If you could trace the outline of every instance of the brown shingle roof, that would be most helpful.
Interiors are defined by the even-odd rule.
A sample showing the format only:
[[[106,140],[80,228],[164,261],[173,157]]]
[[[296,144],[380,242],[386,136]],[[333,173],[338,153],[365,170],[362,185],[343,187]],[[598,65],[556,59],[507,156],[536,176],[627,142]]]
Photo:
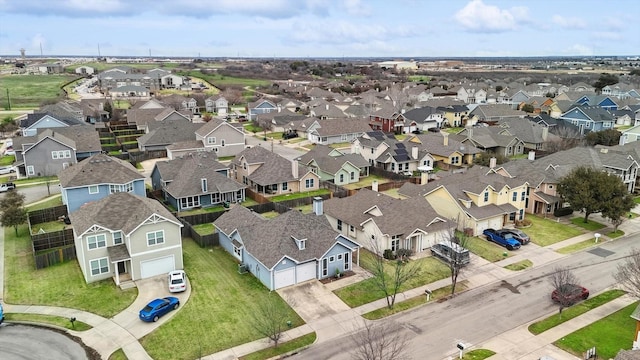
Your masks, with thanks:
[[[144,179],[144,177],[131,163],[103,154],[96,154],[74,165],[62,170],[59,174],[60,185],[65,188],[93,185],[107,182],[117,184],[124,184],[139,179]]]

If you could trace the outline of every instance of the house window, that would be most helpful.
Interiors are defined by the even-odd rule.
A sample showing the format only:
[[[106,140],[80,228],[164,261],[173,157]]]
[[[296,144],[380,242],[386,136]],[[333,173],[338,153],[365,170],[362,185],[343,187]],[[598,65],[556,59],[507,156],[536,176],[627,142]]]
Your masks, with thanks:
[[[51,156],[52,154],[52,159],[59,159],[70,158],[71,156],[70,150],[61,150],[59,151],[52,151]]]
[[[335,261],[335,256],[330,256],[329,259],[330,264],[331,263]]]
[[[337,257],[338,260],[342,260],[343,256],[343,254],[338,254]]]
[[[98,235],[92,235],[87,237],[87,241],[88,249],[90,250],[99,248],[106,247],[106,237],[103,233]]]
[[[351,172],[350,175],[350,180],[355,180],[355,172]]]
[[[350,266],[350,262],[349,253],[347,252],[348,253],[344,253],[344,270],[349,270]]]
[[[344,181],[344,174],[340,174],[339,179],[340,183],[343,183]]]
[[[519,220],[523,220],[524,218],[524,209],[520,209],[519,212]]]
[[[512,201],[515,201],[513,202],[517,201],[517,194],[518,196],[517,192],[513,192],[512,197]]]
[[[394,252],[398,250],[399,246],[400,240],[398,235],[396,235],[392,237],[391,244],[391,250]]]
[[[288,184],[289,183],[285,182],[284,183],[283,182],[281,186],[282,190],[283,191],[287,191],[288,189]]]
[[[247,163],[243,163],[243,169],[246,170],[247,170]]]
[[[150,232],[146,234],[146,235],[148,246],[151,246],[160,244],[164,243],[164,230],[160,230],[158,231]]]
[[[110,194],[116,193],[119,192],[133,192],[133,183],[130,183],[126,184],[110,184],[109,187]]]
[[[395,171],[395,163],[391,163],[391,171]]]
[[[220,198],[220,193],[215,193],[211,194],[211,203],[214,204],[219,203],[221,201]]]
[[[27,175],[31,176],[35,174],[34,166],[33,165],[29,165],[29,167],[28,165],[26,169],[27,171]]]
[[[521,194],[521,201],[524,201],[526,197],[526,193],[524,190]]]
[[[207,140],[207,144],[212,145],[216,143],[216,137],[208,137]]]
[[[488,202],[489,198],[489,194],[488,191],[485,191],[484,196],[484,202]]]
[[[201,189],[203,193],[209,192],[208,191],[208,187],[207,180],[206,178],[202,178],[201,181]]]
[[[514,221],[515,219],[515,212],[511,213],[509,215],[509,220]]]
[[[328,260],[327,258],[323,258],[322,261],[322,275],[323,277],[328,275]]]
[[[308,188],[313,188],[314,186],[314,179],[306,179],[305,182],[305,187]]]
[[[451,160],[452,164],[458,164],[460,162],[460,158],[456,156],[454,157],[452,157]]]
[[[236,256],[239,257],[241,256],[241,251],[240,247],[238,247],[234,245],[233,247],[233,251]]]
[[[337,230],[342,231],[342,224],[343,224],[342,220],[338,219],[337,222]]]
[[[224,147],[225,145],[225,141],[223,138],[221,141],[221,146]]]
[[[95,276],[109,272],[108,259],[106,258],[102,258],[100,259],[93,260],[90,262],[91,274],[93,276]]]
[[[354,233],[355,231],[355,227],[353,225],[349,225],[349,231],[350,233]]]
[[[180,199],[180,205],[182,209],[192,208],[195,207],[200,206],[199,200],[199,196],[192,196],[188,197],[185,197]]]
[[[118,245],[123,243],[122,237],[122,233],[121,231],[117,231],[112,234],[113,238],[113,241],[114,245]]]
[[[91,185],[93,186],[89,186],[89,194],[95,194],[99,193],[99,187],[96,185]]]

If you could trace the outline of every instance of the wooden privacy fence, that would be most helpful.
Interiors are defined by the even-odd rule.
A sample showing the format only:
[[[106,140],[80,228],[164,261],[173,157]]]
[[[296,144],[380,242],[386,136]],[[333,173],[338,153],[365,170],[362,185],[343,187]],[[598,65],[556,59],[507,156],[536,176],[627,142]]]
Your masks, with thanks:
[[[215,232],[211,234],[200,234],[194,229],[192,225],[183,219],[179,218],[184,226],[182,229],[182,236],[191,237],[201,247],[211,247],[219,245],[219,233]]]
[[[195,225],[203,224],[208,223],[212,223],[223,214],[226,212],[224,211],[217,211],[215,212],[210,212],[191,215],[179,216],[180,218],[190,224]]]
[[[37,254],[34,254],[34,258],[36,269],[40,269],[55,265],[60,263],[65,262],[76,259],[76,255],[75,246],[70,246],[68,247],[60,248]]]
[[[32,234],[31,236],[33,249],[34,253],[45,251],[61,247],[74,246],[74,237],[72,228],[59,231],[40,234]]]
[[[33,211],[29,211],[28,216],[28,221],[30,226],[41,223],[44,223],[52,221],[56,221],[63,216],[67,216],[67,209],[65,205],[59,205],[61,206],[52,207]]]

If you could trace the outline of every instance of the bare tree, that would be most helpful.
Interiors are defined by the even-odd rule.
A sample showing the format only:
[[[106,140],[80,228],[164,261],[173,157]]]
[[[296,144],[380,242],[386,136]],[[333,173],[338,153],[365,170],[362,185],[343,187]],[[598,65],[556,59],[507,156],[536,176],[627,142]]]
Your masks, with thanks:
[[[400,84],[396,84],[389,87],[388,92],[387,90],[387,95],[392,102],[393,107],[396,112],[400,113],[403,108],[405,107],[409,100],[409,97],[407,93]]]
[[[364,321],[364,328],[359,331],[352,334],[351,337],[354,347],[351,352],[352,359],[357,360],[401,360],[410,358],[407,354],[407,347],[409,338],[398,323],[394,322],[378,322]]]
[[[455,292],[458,279],[463,270],[468,263],[469,253],[467,249],[470,237],[463,232],[457,231],[455,226],[448,228],[444,235],[445,242],[450,242],[458,245],[460,249],[451,249],[447,260],[445,261],[450,271],[451,283],[451,296],[455,296]]]
[[[577,286],[578,279],[568,267],[556,266],[550,276],[549,281],[553,289],[552,294],[552,300],[558,304],[559,308],[559,314],[561,317],[563,309],[572,305],[576,302],[576,298],[579,298],[580,294],[581,288]]]
[[[621,264],[617,266],[617,271],[614,275],[614,278],[632,295],[640,299],[640,249],[633,249],[630,256]]]
[[[286,304],[277,293],[271,292],[268,296],[258,302],[258,306],[255,312],[252,313],[252,325],[261,335],[265,336],[274,342],[274,347],[277,347],[283,332],[289,327],[288,322],[289,310]]]
[[[401,256],[396,259],[388,260],[381,256],[382,252],[377,241],[370,241],[371,249],[374,250],[369,257],[363,257],[362,262],[372,274],[372,278],[375,285],[384,295],[389,309],[393,309],[396,300],[396,296],[403,284],[419,275],[420,271],[418,264],[409,260],[408,257]]]

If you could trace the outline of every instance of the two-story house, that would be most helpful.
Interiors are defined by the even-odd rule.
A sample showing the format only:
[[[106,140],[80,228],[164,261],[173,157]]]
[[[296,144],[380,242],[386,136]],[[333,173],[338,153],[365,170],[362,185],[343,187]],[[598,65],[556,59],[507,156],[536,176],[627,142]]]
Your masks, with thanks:
[[[593,131],[600,131],[614,128],[615,120],[612,114],[600,106],[586,106],[576,105],[571,108],[562,114],[560,118],[578,127],[580,135]]]
[[[346,154],[337,149],[332,148],[324,145],[316,145],[313,149],[300,157],[298,161],[309,168],[320,176],[320,179],[332,182],[337,185],[342,185],[359,182],[361,176],[365,177],[369,175],[369,163],[359,154]]]
[[[218,119],[211,119],[210,121],[198,128],[195,132],[195,139],[201,141],[204,147],[208,151],[212,151],[216,153],[218,157],[234,156],[240,153],[245,147],[245,135],[244,130],[241,125],[228,123]]]

